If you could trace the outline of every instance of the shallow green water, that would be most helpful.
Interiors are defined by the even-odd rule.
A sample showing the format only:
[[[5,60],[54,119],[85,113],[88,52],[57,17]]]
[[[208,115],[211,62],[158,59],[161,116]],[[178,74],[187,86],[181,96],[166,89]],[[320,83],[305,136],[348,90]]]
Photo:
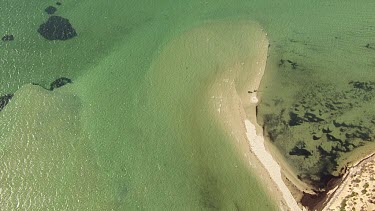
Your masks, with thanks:
[[[23,194],[24,206],[55,206],[59,209],[114,209],[187,208],[200,209],[215,208],[230,209],[251,207],[255,209],[269,210],[274,205],[261,189],[256,180],[245,168],[227,143],[228,139],[212,120],[206,109],[200,108],[204,101],[197,90],[213,76],[212,70],[191,74],[186,70],[186,81],[167,69],[165,73],[171,73],[169,80],[178,79],[187,84],[161,82],[155,90],[148,85],[157,78],[150,73],[151,66],[165,46],[170,40],[183,32],[208,20],[253,20],[259,22],[268,34],[271,44],[265,77],[260,92],[263,100],[260,106],[260,121],[267,114],[272,114],[276,126],[285,121],[285,127],[269,126],[268,131],[276,129],[280,135],[275,143],[298,170],[307,174],[320,172],[316,160],[321,157],[318,151],[308,158],[312,172],[300,168],[299,162],[305,162],[304,156],[290,156],[289,152],[301,138],[311,137],[310,128],[324,127],[337,118],[350,118],[352,113],[357,122],[373,130],[375,124],[367,117],[373,113],[373,98],[365,103],[362,98],[352,99],[357,89],[347,82],[351,81],[370,81],[375,79],[374,49],[363,47],[367,44],[375,47],[373,36],[375,32],[374,2],[369,0],[359,2],[351,1],[237,1],[110,1],[77,1],[63,2],[56,14],[68,18],[77,31],[78,36],[69,41],[47,41],[35,31],[48,17],[43,11],[45,7],[51,5],[51,1],[27,2],[3,1],[0,10],[1,33],[15,34],[15,42],[0,42],[0,94],[13,93],[26,83],[38,83],[46,87],[54,79],[65,76],[73,79],[74,83],[56,92],[70,93],[70,97],[24,86],[2,113],[1,145],[3,165],[8,171],[2,172],[1,186],[1,200],[12,202],[7,204],[9,208],[17,206],[17,197],[9,195],[9,190]],[[356,108],[329,116],[322,126],[305,123],[301,126],[292,127],[288,126],[290,107],[312,92],[325,102],[331,95],[341,99],[340,90],[348,91],[353,90],[346,101],[355,102]],[[4,179],[19,174],[20,163],[9,164],[34,140],[46,140],[48,136],[50,146],[36,142],[28,153],[22,153],[22,160],[27,159],[48,163],[35,164],[26,175],[14,178],[33,178],[31,182],[21,182]],[[46,195],[47,203],[40,203],[42,196],[31,199],[26,190],[10,190],[15,187],[39,187],[35,191]],[[41,168],[54,172],[52,180],[43,181],[43,175],[33,176]],[[305,139],[309,150],[323,144],[326,148],[326,140],[320,139],[318,143]],[[287,62],[279,67],[280,59],[289,60],[298,64],[295,70]],[[44,124],[28,127],[34,120]],[[15,110],[27,106],[21,113]],[[41,157],[30,159],[35,154]]]

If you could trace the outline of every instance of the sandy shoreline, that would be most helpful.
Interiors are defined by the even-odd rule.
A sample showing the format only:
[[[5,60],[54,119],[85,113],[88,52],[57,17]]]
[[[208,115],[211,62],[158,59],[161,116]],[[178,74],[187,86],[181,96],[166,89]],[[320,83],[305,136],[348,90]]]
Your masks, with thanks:
[[[245,101],[244,105],[248,107],[247,112],[247,119],[243,120],[246,128],[246,137],[252,153],[254,153],[256,157],[263,167],[267,172],[269,176],[272,180],[281,194],[284,202],[288,210],[302,210],[288,188],[283,179],[282,171],[281,167],[271,154],[266,148],[262,129],[257,123],[256,111],[256,107],[259,101],[256,92],[252,92],[249,100],[246,104],[246,98],[241,100]],[[251,87],[255,90],[259,88],[261,80],[263,76],[266,64],[266,58],[262,62],[257,63],[262,65],[253,76]]]
[[[245,120],[245,124],[247,129],[247,137],[249,141],[252,150],[259,160],[263,165],[273,180],[276,184],[279,190],[281,191],[283,198],[287,204],[290,210],[301,210],[296,201],[292,195],[290,191],[282,179],[281,168],[277,162],[276,162],[272,156],[266,149],[264,143],[264,139],[263,135],[257,135],[256,127],[249,120]]]
[[[245,108],[246,114],[246,118],[242,122],[245,126],[246,139],[251,151],[256,157],[261,166],[258,166],[258,170],[262,167],[262,171],[266,171],[273,184],[274,190],[277,189],[277,193],[279,194],[279,199],[281,203],[280,207],[281,209],[296,210],[301,210],[301,209],[291,192],[288,188],[283,179],[282,168],[266,147],[262,128],[257,124],[256,107],[259,101],[256,91],[251,91],[252,90],[258,90],[266,67],[268,51],[268,45],[262,49],[264,50],[259,52],[260,56],[252,68],[250,79],[247,88],[250,92],[239,94],[241,97],[241,105]],[[264,35],[267,43],[268,43],[267,34]]]
[[[209,90],[209,94],[211,97],[210,101],[215,107],[216,114],[225,128],[230,134],[238,151],[243,156],[244,162],[249,163],[249,168],[255,172],[260,181],[267,190],[270,197],[277,202],[281,210],[302,210],[285,183],[283,179],[282,167],[273,157],[266,148],[262,128],[257,124],[256,109],[258,102],[257,91],[263,76],[266,65],[268,52],[268,40],[265,32],[259,28],[254,32],[262,38],[254,44],[254,52],[241,61],[237,61],[232,65],[224,68],[227,69],[218,75]]]

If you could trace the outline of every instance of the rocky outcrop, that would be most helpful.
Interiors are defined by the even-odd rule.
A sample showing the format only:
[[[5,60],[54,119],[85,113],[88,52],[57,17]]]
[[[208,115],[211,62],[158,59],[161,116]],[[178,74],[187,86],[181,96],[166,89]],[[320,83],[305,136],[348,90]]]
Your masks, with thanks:
[[[46,13],[51,15],[54,14],[57,10],[57,8],[52,6],[48,6],[45,10]]]
[[[58,16],[50,16],[48,20],[44,23],[40,25],[39,29],[37,30],[39,34],[41,34],[45,39],[50,40],[67,40],[71,39],[77,35],[76,31],[71,24],[68,19]]]
[[[63,86],[67,84],[72,83],[72,80],[68,78],[64,77],[60,77],[62,78],[59,78],[54,81],[50,84],[50,89],[51,91],[55,89]]]
[[[14,39],[14,35],[4,35],[1,40],[5,42],[8,41],[13,41]]]
[[[2,111],[8,103],[9,103],[13,96],[13,94],[7,94],[0,97],[0,111]]]

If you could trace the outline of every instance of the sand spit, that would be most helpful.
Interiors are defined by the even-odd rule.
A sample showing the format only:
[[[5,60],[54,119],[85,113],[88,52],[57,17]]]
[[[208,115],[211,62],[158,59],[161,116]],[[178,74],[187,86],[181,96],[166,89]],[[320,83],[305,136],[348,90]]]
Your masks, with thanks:
[[[323,210],[327,211],[342,210],[375,210],[375,178],[374,174],[375,170],[375,153],[374,153],[364,158],[349,168],[343,177],[342,183],[334,189],[329,192],[329,200]]]
[[[291,210],[301,210],[296,201],[287,187],[282,178],[281,169],[278,163],[274,159],[270,153],[266,149],[264,143],[264,139],[263,135],[257,135],[256,127],[249,120],[245,120],[245,123],[247,131],[247,137],[249,141],[252,151],[267,170],[270,176],[276,184],[278,188],[281,192],[285,201],[290,209]]]
[[[301,210],[293,196],[282,179],[281,167],[266,149],[264,145],[264,138],[262,134],[262,128],[256,123],[256,107],[258,103],[257,90],[259,87],[267,61],[268,41],[266,34],[258,25],[245,23],[242,27],[242,32],[248,30],[247,34],[241,40],[249,47],[248,51],[242,52],[231,61],[219,66],[220,72],[215,78],[208,91],[210,98],[209,103],[214,106],[214,110],[219,119],[226,131],[228,131],[234,141],[233,143],[243,157],[244,161],[248,163],[251,169],[256,172],[264,186],[266,186],[269,194],[279,205],[280,210]]]

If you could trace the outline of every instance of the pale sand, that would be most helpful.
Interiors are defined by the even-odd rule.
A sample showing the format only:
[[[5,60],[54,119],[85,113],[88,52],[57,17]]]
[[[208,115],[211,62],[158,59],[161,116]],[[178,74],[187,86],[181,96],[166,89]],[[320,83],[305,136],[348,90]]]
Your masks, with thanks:
[[[349,169],[346,173],[343,178],[343,182],[339,186],[332,190],[329,194],[331,194],[330,199],[323,210],[329,211],[338,210],[375,210],[375,175],[374,177],[375,169],[375,157],[374,153],[373,153],[359,161],[351,167]]]
[[[270,196],[280,203],[280,209],[285,210],[301,210],[282,178],[281,167],[274,159],[265,147],[261,128],[256,124],[256,107],[258,102],[257,93],[253,90],[257,90],[263,75],[267,59],[268,41],[265,33],[261,30],[253,30],[258,34],[261,39],[257,40],[253,50],[246,59],[240,60],[235,62],[231,65],[220,67],[226,70],[217,75],[216,79],[209,89],[209,93],[212,98],[208,101],[213,104],[217,115],[224,128],[228,131],[235,142],[234,143],[238,150],[243,155],[244,161],[248,162],[251,169],[256,172],[262,182],[268,189]],[[255,42],[250,39],[255,36],[248,36],[250,42]],[[252,90],[252,94],[247,92]]]
[[[251,149],[266,169],[273,180],[276,184],[278,188],[282,193],[283,197],[287,204],[290,210],[301,210],[282,178],[281,169],[278,163],[274,159],[270,153],[266,149],[264,143],[264,139],[263,135],[257,135],[256,127],[249,120],[245,120],[245,123],[247,131],[247,137],[250,143]]]
[[[249,169],[249,173],[257,177],[258,181],[266,190],[269,196],[273,201],[277,202],[282,210],[289,210],[288,205],[283,198],[282,192],[278,189],[278,185],[272,179],[262,164],[251,150],[246,135],[246,128],[244,122],[248,118],[252,121],[256,121],[256,110],[257,96],[255,92],[251,94],[247,92],[258,88],[266,65],[268,46],[269,43],[266,34],[257,23],[246,21],[217,21],[204,24],[186,32],[184,36],[189,37],[181,44],[180,42],[182,52],[187,50],[186,57],[180,57],[176,56],[170,63],[160,63],[163,65],[154,67],[159,70],[154,76],[152,70],[147,77],[153,80],[164,80],[166,75],[177,74],[180,81],[175,82],[180,86],[187,86],[195,82],[193,81],[186,83],[192,73],[201,77],[194,77],[199,80],[206,79],[205,83],[199,83],[202,87],[203,96],[208,98],[202,101],[208,104],[208,110],[212,112],[218,125],[223,127],[223,131],[226,131],[236,151],[237,150],[243,161]],[[186,71],[166,72],[163,75],[163,70],[167,70],[173,67],[177,69],[182,68],[185,70],[187,65],[192,70]],[[169,46],[175,46],[174,42]],[[206,72],[211,73],[206,76]],[[173,95],[173,89],[170,94]]]

